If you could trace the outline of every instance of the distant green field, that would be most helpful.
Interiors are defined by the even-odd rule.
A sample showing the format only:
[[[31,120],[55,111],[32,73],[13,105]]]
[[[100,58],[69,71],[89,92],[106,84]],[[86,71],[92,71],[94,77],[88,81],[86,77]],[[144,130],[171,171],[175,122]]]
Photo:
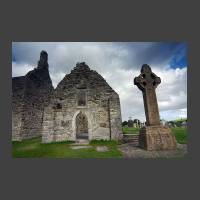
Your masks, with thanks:
[[[129,127],[125,126],[127,127],[124,127],[122,128],[123,132],[123,134],[139,134],[139,130],[141,130],[139,128]]]
[[[183,144],[187,144],[188,140],[188,136],[187,129],[183,127],[173,127],[175,128],[171,128],[171,129],[175,136],[178,143]]]
[[[48,158],[97,158],[121,158],[122,156],[121,152],[117,149],[117,142],[115,141],[91,141],[90,146],[92,146],[91,148],[85,149],[71,149],[70,146],[73,142],[67,141],[69,142],[61,142],[46,144],[42,144],[41,142],[41,138],[34,138],[36,139],[31,139],[25,140],[21,142],[13,142],[13,145],[12,154],[14,158],[20,158],[28,157],[32,158],[36,157],[39,158],[43,157]],[[110,151],[104,152],[100,152],[96,151],[95,147],[98,146],[102,146],[100,145],[107,146],[109,150]]]
[[[174,127],[176,128],[171,128],[172,131],[175,136],[178,143],[182,144],[186,144],[188,140],[188,138],[187,129],[183,127]],[[123,134],[139,134],[139,128],[127,127],[123,127]]]

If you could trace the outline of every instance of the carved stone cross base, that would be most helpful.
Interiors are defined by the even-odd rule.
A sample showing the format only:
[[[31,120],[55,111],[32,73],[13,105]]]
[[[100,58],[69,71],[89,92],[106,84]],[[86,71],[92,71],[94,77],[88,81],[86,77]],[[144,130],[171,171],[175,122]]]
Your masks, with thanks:
[[[139,140],[139,144],[141,148],[148,150],[171,150],[176,149],[176,141],[175,137],[172,133],[170,128],[162,126],[163,125],[159,125],[155,126],[150,126],[142,127],[140,131]]]

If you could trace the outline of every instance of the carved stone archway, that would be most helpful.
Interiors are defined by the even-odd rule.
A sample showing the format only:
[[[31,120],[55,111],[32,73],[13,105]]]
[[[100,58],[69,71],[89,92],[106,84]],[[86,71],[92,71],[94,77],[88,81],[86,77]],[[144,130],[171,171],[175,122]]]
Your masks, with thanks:
[[[76,138],[79,139],[88,139],[88,121],[87,117],[84,113],[80,112],[76,117]]]
[[[79,137],[77,137],[77,121],[80,116],[85,117],[85,120],[87,120],[87,139],[90,140],[92,139],[92,135],[91,131],[92,129],[91,124],[91,120],[89,116],[90,116],[88,112],[80,111],[82,110],[77,110],[74,115],[72,120],[72,124],[73,136],[74,140],[79,139]]]

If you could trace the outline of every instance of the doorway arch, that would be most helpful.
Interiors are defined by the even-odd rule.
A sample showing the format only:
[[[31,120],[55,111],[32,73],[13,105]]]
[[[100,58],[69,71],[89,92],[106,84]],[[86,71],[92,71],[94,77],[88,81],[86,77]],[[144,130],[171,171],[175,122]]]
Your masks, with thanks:
[[[79,139],[88,139],[88,121],[87,116],[83,113],[81,112],[80,111],[76,117],[76,138]]]
[[[80,110],[76,110],[73,116],[72,121],[72,130],[73,134],[72,136],[74,139],[75,140],[77,139],[77,135],[76,134],[77,131],[76,127],[77,129],[76,124],[76,120],[77,114],[78,116],[80,112],[81,113],[85,115],[87,119],[88,125],[88,140],[91,140],[92,138],[92,130],[91,117],[90,113],[86,111]]]

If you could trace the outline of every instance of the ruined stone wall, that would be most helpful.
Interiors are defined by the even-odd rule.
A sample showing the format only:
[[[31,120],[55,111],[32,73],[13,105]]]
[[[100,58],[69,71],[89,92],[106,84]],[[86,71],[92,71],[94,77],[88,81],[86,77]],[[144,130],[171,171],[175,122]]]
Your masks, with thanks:
[[[25,81],[25,77],[23,76],[19,77],[16,77],[12,79],[12,140],[20,140],[21,120],[21,116],[23,104],[24,93]]]
[[[53,91],[52,83],[49,75],[47,59],[45,63],[38,63],[38,67],[31,71],[27,73],[24,77],[18,78],[13,78],[12,84],[13,82],[12,108],[13,106],[12,113],[12,120],[13,118],[12,127],[13,127],[12,134],[12,140],[20,140],[28,138],[32,138],[40,135],[42,126],[43,119],[43,115],[44,107],[48,105],[50,97]]]
[[[43,138],[43,142],[59,141],[66,140],[76,140],[76,116],[81,112],[87,117],[88,125],[88,132],[90,140],[95,139],[109,139],[111,134],[112,139],[120,139],[122,133],[121,124],[121,112],[120,107],[119,96],[97,72],[92,70],[84,63],[80,63],[72,70],[70,74],[66,75],[62,81],[59,84],[54,92],[51,99],[51,103],[45,109],[43,121],[43,128],[42,132]],[[83,98],[80,100],[80,92],[82,97],[81,98],[85,96],[85,102]],[[82,105],[78,105],[80,101]],[[107,100],[110,98],[110,101]]]
[[[24,104],[22,112],[22,125],[21,134],[23,138],[30,138],[35,137],[40,135],[42,126],[43,119],[43,115],[44,107],[48,105],[49,98],[52,91],[53,90],[51,82],[49,75],[48,69],[37,69],[37,68],[27,74],[26,77],[26,85],[24,93]]]
[[[115,139],[122,139],[122,123],[121,114],[120,101],[119,97],[117,93],[114,93],[110,99],[110,114],[111,124],[111,128],[112,138]]]

